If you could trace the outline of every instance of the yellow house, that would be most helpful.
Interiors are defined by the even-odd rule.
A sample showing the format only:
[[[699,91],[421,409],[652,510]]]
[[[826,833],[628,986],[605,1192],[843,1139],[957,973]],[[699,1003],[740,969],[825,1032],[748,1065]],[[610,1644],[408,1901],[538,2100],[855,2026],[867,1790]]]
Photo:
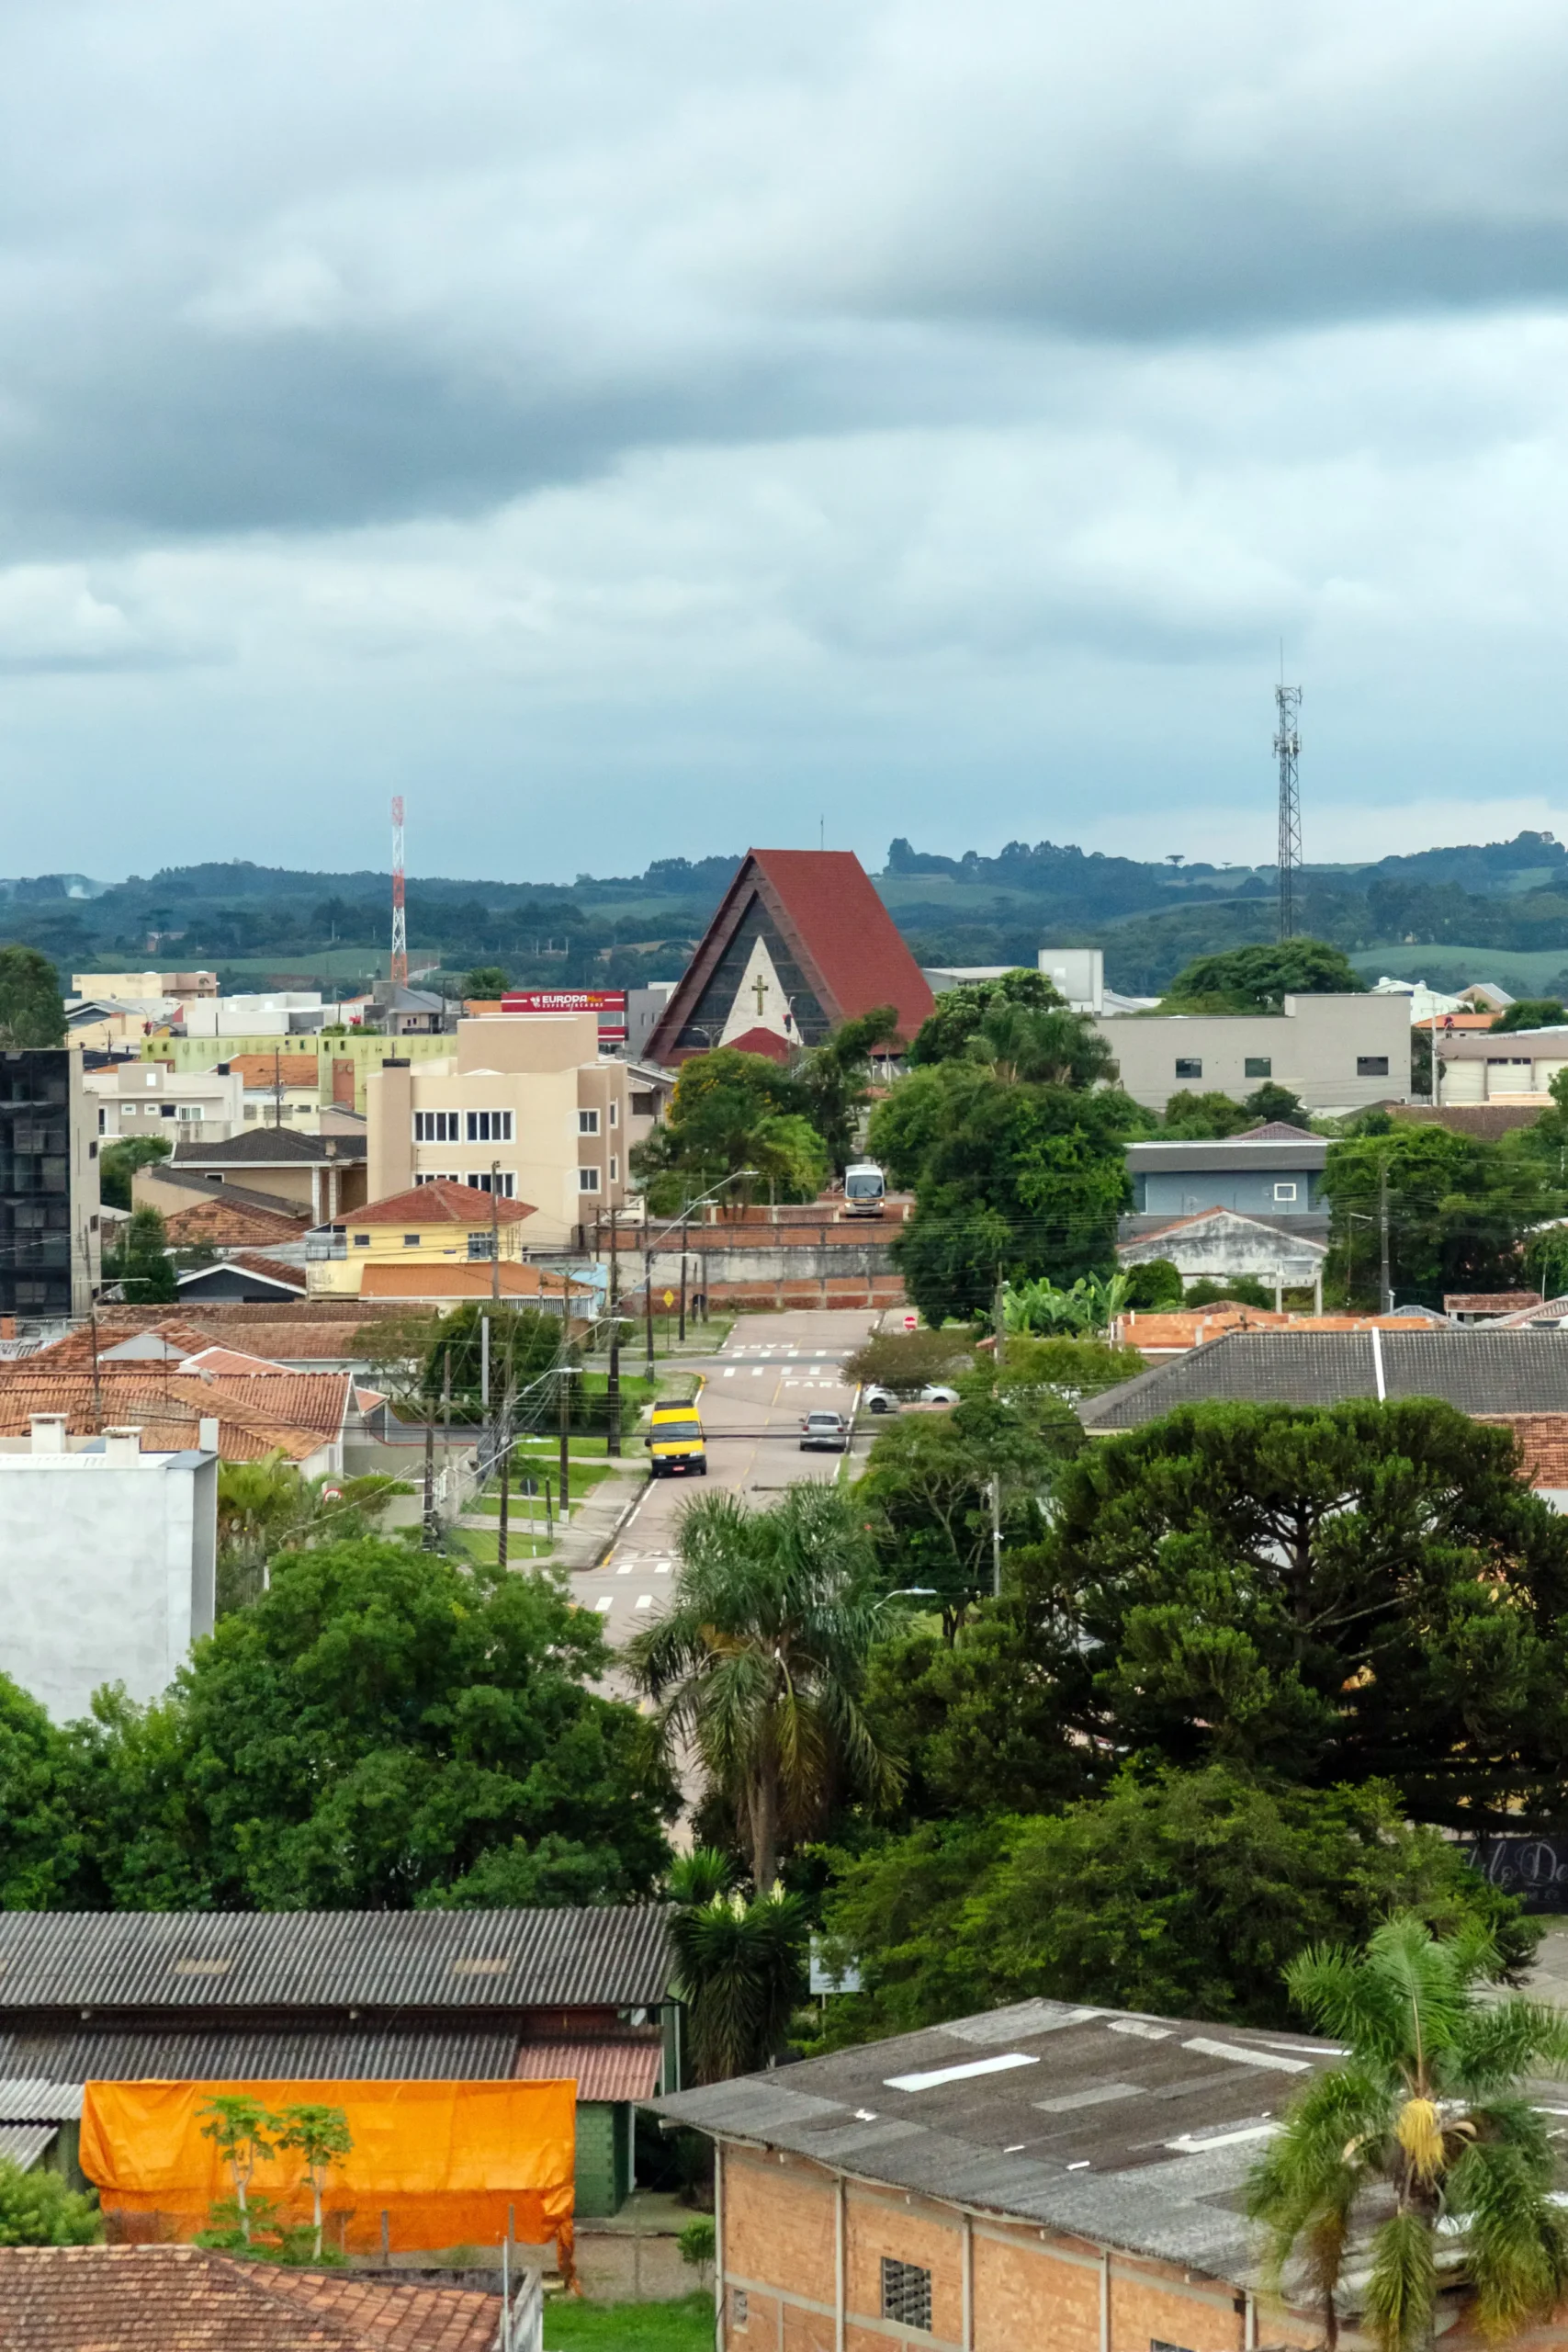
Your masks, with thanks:
[[[421,1279],[420,1270],[433,1278],[438,1271],[472,1266],[489,1272],[493,1257],[501,1260],[504,1292],[511,1295],[522,1253],[521,1232],[524,1222],[536,1213],[527,1203],[488,1194],[459,1182],[436,1179],[369,1204],[317,1230],[307,1242],[307,1287],[309,1295],[433,1295],[444,1286]],[[403,1270],[394,1285],[384,1283],[385,1272],[394,1267]]]

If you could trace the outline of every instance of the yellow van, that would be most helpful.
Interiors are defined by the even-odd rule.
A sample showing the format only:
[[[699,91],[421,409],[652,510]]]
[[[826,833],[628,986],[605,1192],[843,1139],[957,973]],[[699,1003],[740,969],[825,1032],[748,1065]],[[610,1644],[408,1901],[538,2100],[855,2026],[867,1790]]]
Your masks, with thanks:
[[[705,1434],[695,1403],[663,1402],[654,1406],[651,1416],[651,1432],[645,1442],[650,1453],[651,1476],[707,1475]]]

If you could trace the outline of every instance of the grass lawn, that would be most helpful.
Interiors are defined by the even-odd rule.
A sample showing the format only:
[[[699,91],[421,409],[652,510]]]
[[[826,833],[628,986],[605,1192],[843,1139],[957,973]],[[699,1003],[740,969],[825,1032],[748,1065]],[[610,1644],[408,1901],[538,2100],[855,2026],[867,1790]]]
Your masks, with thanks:
[[[551,1556],[554,1546],[544,1540],[542,1518],[536,1540],[531,1542],[514,1521],[508,1525],[508,1566],[517,1566],[527,1560],[541,1560]],[[498,1535],[466,1528],[458,1531],[464,1549],[473,1560],[488,1565],[495,1565],[498,1557]]]
[[[603,1459],[570,1456],[571,1498],[574,1503],[581,1499],[611,1473]],[[549,1476],[552,1498],[558,1495],[558,1454],[540,1454],[528,1464],[526,1474],[534,1476],[540,1486],[540,1494],[533,1498],[533,1510],[543,1521],[543,1479]],[[515,1482],[519,1472],[514,1468],[513,1487],[509,1501],[510,1523],[526,1522],[530,1507],[529,1498],[518,1493]],[[490,1516],[499,1516],[500,1501],[498,1487],[491,1485],[470,1508]]]
[[[544,2317],[544,2352],[710,2352],[715,2334],[715,2301],[711,2291],[668,2301],[599,2303],[562,2296],[547,2300]]]

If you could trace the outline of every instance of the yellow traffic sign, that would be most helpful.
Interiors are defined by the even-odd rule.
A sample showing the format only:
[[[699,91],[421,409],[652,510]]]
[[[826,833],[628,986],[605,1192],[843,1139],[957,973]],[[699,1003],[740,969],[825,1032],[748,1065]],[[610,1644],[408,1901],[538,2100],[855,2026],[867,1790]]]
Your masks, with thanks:
[[[674,1293],[667,1288],[663,1295],[663,1302],[667,1308],[674,1305]]]

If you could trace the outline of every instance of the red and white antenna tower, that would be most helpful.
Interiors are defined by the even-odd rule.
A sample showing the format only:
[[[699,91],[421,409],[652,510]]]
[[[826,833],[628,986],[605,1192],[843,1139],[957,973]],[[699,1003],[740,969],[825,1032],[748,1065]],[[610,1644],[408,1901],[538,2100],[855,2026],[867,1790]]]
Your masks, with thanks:
[[[396,796],[391,802],[392,830],[392,912],[390,980],[394,986],[407,986],[408,977],[405,903],[404,803],[401,796]]]

